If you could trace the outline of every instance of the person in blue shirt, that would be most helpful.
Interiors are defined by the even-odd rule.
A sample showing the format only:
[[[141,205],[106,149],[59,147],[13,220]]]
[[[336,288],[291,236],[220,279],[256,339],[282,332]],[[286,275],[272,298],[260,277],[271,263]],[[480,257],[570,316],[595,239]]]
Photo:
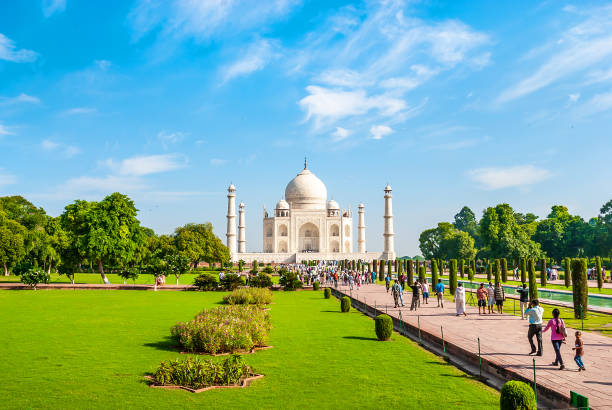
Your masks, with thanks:
[[[370,283],[375,284],[376,276],[376,272],[372,271],[371,274],[372,282]]]
[[[444,284],[443,284],[441,279],[438,279],[438,283],[435,286],[434,291],[436,295],[438,304],[438,307],[442,307],[443,309],[443,296],[445,288]]]
[[[390,286],[390,277],[388,273],[385,277],[386,289],[387,293],[389,292]]]

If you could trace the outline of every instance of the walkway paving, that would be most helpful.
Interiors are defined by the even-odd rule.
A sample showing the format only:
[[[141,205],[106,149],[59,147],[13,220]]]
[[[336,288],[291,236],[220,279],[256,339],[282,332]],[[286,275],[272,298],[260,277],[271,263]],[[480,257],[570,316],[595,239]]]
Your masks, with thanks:
[[[421,330],[440,337],[440,326],[444,328],[444,339],[466,350],[477,353],[478,349],[477,339],[480,338],[482,356],[505,369],[515,372],[528,379],[533,381],[533,357],[528,355],[530,346],[527,340],[528,322],[512,315],[478,315],[478,311],[475,307],[467,306],[468,317],[455,315],[455,304],[445,301],[445,308],[437,308],[435,298],[429,300],[429,304],[422,305],[417,312],[409,310],[411,294],[404,293],[406,307],[394,310],[392,296],[381,285],[365,285],[359,290],[352,290],[352,296],[372,307],[377,306],[379,310],[385,310],[384,305],[388,304],[388,314],[397,317],[402,313],[402,320],[416,327],[419,315]],[[588,396],[590,407],[598,409],[612,409],[612,338],[588,332],[583,332],[583,337],[585,353],[584,360],[587,371],[578,373],[573,357],[574,330],[568,328],[568,343],[561,348],[566,369],[562,371],[551,365],[554,359],[554,353],[550,340],[550,331],[544,334],[544,355],[536,358],[536,375],[538,384],[561,393],[569,398],[570,390]],[[348,294],[348,289],[342,285],[339,290]]]
[[[51,284],[40,284],[36,287],[39,289],[76,289],[99,290],[154,290],[154,285],[150,284],[125,284],[85,284],[53,283]],[[31,287],[22,283],[6,282],[0,282],[0,289],[8,290],[21,289],[31,289]],[[164,285],[156,287],[159,290],[182,291],[195,289],[194,285]]]

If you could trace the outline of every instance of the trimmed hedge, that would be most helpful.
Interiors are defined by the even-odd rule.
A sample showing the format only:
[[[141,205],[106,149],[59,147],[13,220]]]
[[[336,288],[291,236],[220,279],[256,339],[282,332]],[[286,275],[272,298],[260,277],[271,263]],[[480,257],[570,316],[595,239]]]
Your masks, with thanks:
[[[268,288],[241,288],[233,290],[230,294],[223,296],[224,303],[233,305],[242,304],[246,304],[263,305],[272,303],[273,294]]]
[[[320,288],[320,284],[318,281],[313,283],[313,289],[314,291],[318,291]]]
[[[385,314],[380,314],[375,319],[375,330],[378,340],[383,341],[389,340],[391,336],[393,329],[393,325],[392,318]]]
[[[194,284],[199,290],[203,291],[207,291],[216,290],[218,287],[218,279],[217,275],[204,273],[197,276],[194,280]]]
[[[231,273],[227,273],[219,282],[220,286],[227,291],[231,291],[241,286],[245,285],[244,279],[240,276],[236,274]]]
[[[538,292],[537,285],[535,268],[535,264],[534,260],[530,258],[528,261],[528,268],[529,290],[529,294],[530,300],[537,299],[538,297]]]
[[[325,299],[329,299],[331,296],[331,289],[329,288],[325,288],[324,291],[324,297]]]
[[[536,410],[537,408],[535,396],[533,389],[525,383],[520,381],[507,381],[502,388],[500,398],[500,410]]]
[[[581,309],[584,318],[587,318],[588,294],[587,267],[587,259],[577,258],[572,260],[571,264],[571,268],[573,291],[574,315],[576,319],[580,319]]]
[[[350,298],[346,296],[345,296],[341,298],[341,312],[343,312],[345,313],[350,311],[351,303]]]
[[[457,260],[455,259],[451,259],[450,261],[449,276],[449,290],[451,295],[454,295],[457,287]]]

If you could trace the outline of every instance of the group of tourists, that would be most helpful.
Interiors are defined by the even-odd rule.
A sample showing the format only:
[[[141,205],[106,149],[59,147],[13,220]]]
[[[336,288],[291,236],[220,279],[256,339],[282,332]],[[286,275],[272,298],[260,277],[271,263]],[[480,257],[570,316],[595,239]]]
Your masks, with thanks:
[[[428,304],[429,294],[429,284],[426,279],[425,281],[415,280],[414,284],[409,284],[405,275],[400,275],[400,279],[395,279],[393,285],[390,285],[391,279],[387,273],[385,280],[387,292],[390,290],[393,297],[395,309],[396,308],[404,306],[403,296],[404,290],[404,285],[408,285],[412,291],[411,305],[410,310],[416,310],[420,307],[421,299],[424,304]],[[438,296],[438,306],[440,306],[441,296],[444,291],[444,286],[439,279],[439,283],[436,287],[436,295],[439,290],[440,292],[440,296]]]
[[[593,280],[597,279],[597,268],[595,267],[591,267],[593,268],[587,268],[587,279],[589,280]],[[601,269],[602,280],[606,280],[606,274],[605,269],[603,266]]]
[[[487,288],[482,282],[476,291],[479,314],[487,314],[487,308],[488,310],[488,314],[492,314],[495,306],[498,314],[503,314],[503,306],[505,299],[505,293],[504,289],[499,282],[496,282],[494,286],[490,281]]]

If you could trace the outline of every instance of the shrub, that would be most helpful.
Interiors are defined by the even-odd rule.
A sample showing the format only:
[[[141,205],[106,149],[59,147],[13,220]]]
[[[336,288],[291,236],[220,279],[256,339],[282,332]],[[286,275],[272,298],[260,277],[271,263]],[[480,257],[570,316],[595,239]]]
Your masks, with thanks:
[[[564,285],[568,288],[571,284],[571,261],[569,257],[565,257],[563,261],[564,265]]]
[[[171,328],[171,334],[187,352],[199,352],[215,354],[219,352],[234,352],[242,350],[249,350],[256,346],[265,345],[271,325],[269,315],[262,307],[251,305],[229,305],[204,310],[192,320],[186,323],[180,322]]]
[[[436,284],[438,280],[438,265],[437,261],[432,259],[431,264],[431,270],[432,280],[432,284]]]
[[[529,259],[528,264],[528,268],[529,290],[529,294],[530,300],[537,299],[538,297],[538,292],[536,278],[535,267],[535,263],[533,259]]]
[[[21,274],[21,282],[28,285],[36,290],[38,283],[49,283],[50,275],[46,272],[42,270],[33,269],[29,269],[29,270]]]
[[[219,283],[221,287],[225,290],[230,291],[245,285],[244,279],[240,276],[236,274],[230,273],[226,273]]]
[[[502,282],[507,282],[507,272],[508,274],[507,267],[507,260],[504,258],[502,258],[501,261],[501,278]]]
[[[313,289],[314,291],[318,291],[320,288],[320,283],[318,282],[314,282],[313,285]]]
[[[286,272],[280,277],[279,284],[283,287],[285,291],[292,291],[297,289],[302,288],[303,284],[298,278],[296,272]]]
[[[393,329],[393,325],[392,318],[385,314],[380,314],[375,319],[375,330],[378,340],[383,341],[389,340],[391,336]]]
[[[233,305],[244,304],[250,304],[261,305],[270,304],[272,301],[272,292],[266,288],[239,288],[241,289],[236,289],[229,294],[224,296],[223,299],[224,303]]]
[[[451,259],[450,261],[449,276],[449,290],[451,295],[454,295],[455,291],[457,287],[457,260],[455,259]]]
[[[536,401],[534,392],[532,388],[524,382],[516,381],[507,381],[502,388],[500,399],[500,410],[536,410]]]
[[[345,313],[350,311],[351,303],[350,298],[346,296],[345,296],[341,298],[341,312],[343,312]]]
[[[587,266],[587,260],[580,258],[571,260],[571,270],[573,290],[574,315],[576,319],[580,319],[581,311],[582,309],[582,314],[585,319],[587,315],[588,295]]]
[[[325,299],[329,299],[331,296],[331,289],[329,288],[325,288],[324,293],[324,297]]]
[[[216,275],[212,274],[208,274],[204,273],[205,274],[198,275],[194,280],[194,284],[199,290],[203,291],[207,291],[216,290],[218,287],[218,279]]]
[[[176,360],[171,360],[166,362],[162,362],[153,375],[153,379],[156,384],[163,385],[173,385],[189,387],[195,389],[205,388],[211,386],[230,385],[234,385],[245,379],[254,375],[254,369],[244,363],[240,355],[231,355],[221,362],[214,362],[210,360],[204,360],[190,357],[182,361]]]
[[[249,279],[249,286],[259,288],[268,288],[274,285],[271,276],[265,273],[259,273]]]

